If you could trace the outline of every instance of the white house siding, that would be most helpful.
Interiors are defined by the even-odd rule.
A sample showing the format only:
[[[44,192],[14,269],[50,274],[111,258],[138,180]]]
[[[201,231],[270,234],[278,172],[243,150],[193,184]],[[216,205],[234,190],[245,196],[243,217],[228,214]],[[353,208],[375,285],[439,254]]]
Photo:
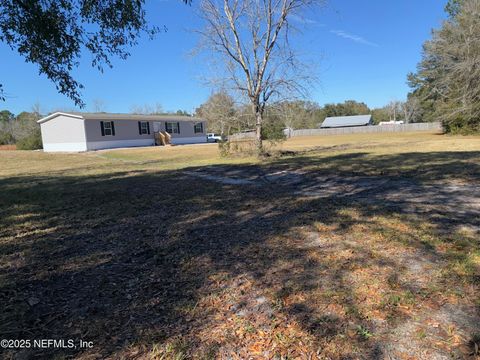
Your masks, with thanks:
[[[207,142],[206,137],[206,135],[202,136],[204,137],[197,136],[191,137],[172,137],[171,142],[176,145],[185,144],[192,144],[205,143]]]
[[[151,146],[155,145],[154,139],[144,139],[128,140],[116,140],[102,141],[88,142],[87,145],[88,150],[96,150],[114,148],[134,147]]]
[[[87,146],[85,142],[81,143],[43,143],[43,151],[46,152],[83,152],[88,150]]]
[[[86,151],[87,149],[85,131],[85,120],[77,117],[73,117],[62,115],[56,117],[40,124],[44,151],[49,152],[71,152]]]

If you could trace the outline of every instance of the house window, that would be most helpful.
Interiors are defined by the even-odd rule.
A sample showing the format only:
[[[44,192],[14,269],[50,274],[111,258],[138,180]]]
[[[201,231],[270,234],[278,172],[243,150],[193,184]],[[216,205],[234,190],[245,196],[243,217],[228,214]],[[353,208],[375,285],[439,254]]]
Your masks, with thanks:
[[[177,122],[166,122],[165,125],[166,132],[172,134],[179,134],[180,132],[179,127],[179,123]]]
[[[102,137],[103,136],[115,136],[115,131],[114,122],[112,121],[100,121]]]
[[[150,127],[148,122],[144,122],[140,121],[139,123],[138,121],[139,133],[141,135],[146,134],[150,134]]]
[[[203,123],[199,122],[194,125],[194,131],[195,135],[197,133],[203,133]]]

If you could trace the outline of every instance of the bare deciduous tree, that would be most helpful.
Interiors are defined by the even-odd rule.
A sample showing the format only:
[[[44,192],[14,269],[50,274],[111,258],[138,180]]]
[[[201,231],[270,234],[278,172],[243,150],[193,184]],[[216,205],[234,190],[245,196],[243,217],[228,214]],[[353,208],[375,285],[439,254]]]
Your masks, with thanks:
[[[262,153],[262,126],[265,108],[268,102],[286,95],[305,95],[307,87],[312,79],[305,71],[305,64],[301,64],[299,56],[295,53],[289,42],[290,24],[289,20],[294,16],[299,17],[308,7],[322,0],[202,0],[200,7],[200,14],[205,22],[205,27],[199,31],[201,38],[201,48],[216,55],[220,59],[225,77],[223,77],[224,85],[238,91],[247,98],[255,116],[256,144],[258,152]]]
[[[234,126],[237,121],[237,114],[233,98],[223,91],[221,91],[211,95],[207,101],[196,110],[196,114],[208,120],[208,127],[210,131],[223,135],[230,134],[231,127]]]
[[[146,115],[159,114],[163,114],[164,112],[162,105],[160,103],[156,103],[155,105],[146,104],[142,105],[134,105],[130,107],[130,112],[133,114],[141,114]]]
[[[401,102],[396,100],[392,100],[391,102],[387,104],[387,108],[389,113],[390,121],[397,121],[397,117],[398,117],[402,110],[402,104]]]
[[[420,102],[418,98],[414,96],[410,96],[405,102],[402,102],[401,107],[403,111],[404,115],[405,123],[408,123],[415,122],[419,119],[420,111]]]
[[[102,99],[97,98],[93,100],[92,103],[93,112],[99,113],[100,112],[105,112],[106,108],[105,101]]]

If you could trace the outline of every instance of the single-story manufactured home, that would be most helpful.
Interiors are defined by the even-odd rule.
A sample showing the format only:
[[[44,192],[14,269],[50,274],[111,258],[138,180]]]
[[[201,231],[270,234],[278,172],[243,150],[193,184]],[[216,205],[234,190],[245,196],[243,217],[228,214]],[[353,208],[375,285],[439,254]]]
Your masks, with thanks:
[[[372,119],[372,115],[357,115],[353,116],[347,116],[329,117],[325,118],[325,119],[321,125],[321,128],[336,128],[349,127],[364,126],[368,126],[373,124]]]
[[[206,135],[206,121],[195,117],[171,115],[143,115],[129,114],[56,112],[39,120],[41,131],[44,151],[51,152],[59,151],[64,152],[76,152],[112,148],[142,146],[155,146],[155,134],[168,132],[171,144],[184,144],[203,143],[207,142]]]

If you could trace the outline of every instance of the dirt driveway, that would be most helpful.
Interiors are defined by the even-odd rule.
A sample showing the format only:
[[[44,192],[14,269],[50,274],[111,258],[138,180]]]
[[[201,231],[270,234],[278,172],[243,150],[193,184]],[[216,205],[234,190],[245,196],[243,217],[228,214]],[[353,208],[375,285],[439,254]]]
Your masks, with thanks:
[[[449,180],[421,181],[411,177],[370,176],[353,174],[345,175],[317,173],[300,169],[270,169],[257,166],[234,167],[230,166],[217,166],[213,167],[203,167],[195,170],[183,171],[186,175],[223,184],[234,185],[244,185],[273,188],[278,191],[289,193],[293,196],[317,198],[346,198],[350,201],[366,205],[375,205],[396,208],[406,213],[430,213],[438,217],[437,221],[444,222],[444,226],[457,226],[470,229],[475,232],[480,233],[480,188],[479,183]]]

